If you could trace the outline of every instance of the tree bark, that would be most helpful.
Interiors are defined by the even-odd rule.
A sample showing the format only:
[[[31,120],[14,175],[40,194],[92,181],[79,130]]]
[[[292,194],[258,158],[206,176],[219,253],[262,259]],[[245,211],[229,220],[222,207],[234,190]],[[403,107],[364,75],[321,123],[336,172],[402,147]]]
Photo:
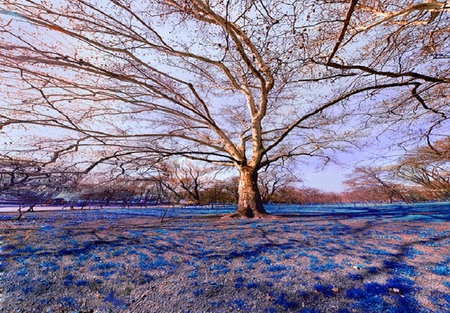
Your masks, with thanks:
[[[235,212],[230,217],[237,218],[263,218],[269,216],[268,212],[264,209],[260,193],[258,187],[258,174],[256,170],[252,168],[248,167],[243,167],[239,169],[240,173],[239,185],[238,190],[239,196],[237,208]]]

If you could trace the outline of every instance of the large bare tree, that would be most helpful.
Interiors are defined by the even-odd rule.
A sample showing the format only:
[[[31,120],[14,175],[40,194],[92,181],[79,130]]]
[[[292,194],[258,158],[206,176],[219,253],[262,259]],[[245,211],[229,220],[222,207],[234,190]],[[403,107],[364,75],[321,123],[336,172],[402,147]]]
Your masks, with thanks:
[[[299,156],[316,156],[327,158],[331,149],[343,149],[354,140],[354,130],[365,129],[384,130],[387,124],[393,129],[409,131],[392,140],[404,141],[424,135],[432,147],[435,134],[447,126],[449,83],[449,9],[445,1],[382,0],[318,1],[294,0],[165,0],[143,1],[119,0],[68,0],[55,2],[35,0],[0,0],[0,66],[2,91],[0,122],[4,132],[18,136],[32,130],[40,139],[28,140],[27,148],[33,145],[33,157],[48,165],[68,157],[86,172],[103,163],[120,165],[130,158],[148,163],[146,158],[177,156],[236,168],[240,173],[238,205],[234,217],[262,217],[266,215],[258,188],[258,172],[261,168]],[[10,156],[16,155],[14,145],[4,145]]]

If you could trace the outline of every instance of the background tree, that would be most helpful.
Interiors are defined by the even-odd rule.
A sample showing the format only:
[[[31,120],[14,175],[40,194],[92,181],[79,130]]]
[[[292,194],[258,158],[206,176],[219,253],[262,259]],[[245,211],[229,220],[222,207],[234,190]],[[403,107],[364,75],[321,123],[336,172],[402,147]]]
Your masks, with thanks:
[[[23,213],[22,209],[26,206],[29,206],[26,212],[33,211],[36,205],[41,204],[51,204],[54,198],[59,197],[60,194],[73,190],[78,184],[81,178],[79,174],[71,172],[68,168],[54,168],[50,171],[43,171],[43,165],[33,161],[16,159],[6,157],[0,158],[0,195],[3,197],[8,197],[10,201],[18,202],[19,212],[18,220],[22,217]]]
[[[394,177],[391,171],[389,171],[380,167],[371,167],[366,166],[355,168],[353,172],[345,182],[350,188],[350,193],[353,193],[353,198],[356,194],[360,195],[360,199],[357,201],[369,201],[377,198],[380,201],[387,201],[391,203],[399,200],[407,202],[409,200],[405,197],[403,189],[404,186],[398,183],[393,182]]]
[[[262,171],[259,176],[258,183],[258,187],[261,192],[261,196],[263,203],[268,203],[275,198],[276,195],[282,193],[281,189],[286,189],[292,184],[300,181],[293,175],[291,171],[284,169],[271,169],[271,172]]]
[[[428,146],[420,147],[406,154],[398,163],[395,168],[397,176],[404,180],[426,188],[434,193],[436,198],[450,198],[450,138],[446,138],[439,141],[432,146]]]
[[[230,192],[230,181],[225,179],[223,180],[214,180],[214,182],[202,192],[202,203],[205,204],[212,204],[210,205],[219,204],[224,205],[233,203],[237,203],[237,196],[236,198],[237,191],[237,184],[234,185],[236,188],[234,188],[235,193]]]
[[[229,202],[238,203],[239,197],[239,176],[233,176],[224,181],[224,185],[223,186],[224,190],[228,193],[231,199],[231,201]]]
[[[139,180],[151,182],[158,184],[169,192],[173,194],[177,201],[184,200],[191,202],[195,204],[200,204],[202,191],[210,185],[214,178],[217,171],[211,166],[206,166],[190,162],[172,161],[162,161],[152,165],[144,171],[139,171]]]
[[[70,197],[73,202],[81,201],[84,204],[91,206],[96,205],[102,207],[104,206],[120,204],[124,207],[128,207],[132,205],[146,204],[149,200],[153,200],[151,195],[149,193],[152,187],[141,181],[131,180],[122,177],[111,181],[104,180],[100,181],[92,181],[86,180],[78,185],[77,189],[73,191]]]
[[[210,183],[214,177],[210,175],[214,172],[213,167],[208,167],[192,164],[194,163],[173,163],[172,166],[173,178],[175,178],[175,182],[184,192],[186,199],[193,201],[194,204],[200,204],[201,200],[200,198],[202,192]]]
[[[5,132],[18,135],[16,125],[24,125],[43,137],[49,127],[59,129],[58,134],[48,133],[48,141],[33,140],[34,157],[48,164],[62,160],[69,155],[77,155],[71,159],[91,161],[81,170],[86,173],[100,163],[127,162],[125,158],[142,159],[149,155],[178,156],[237,169],[239,173],[239,201],[234,216],[262,217],[266,214],[257,185],[259,169],[300,156],[318,156],[327,159],[331,152],[354,144],[354,136],[369,130],[383,134],[388,126],[393,130],[391,140],[405,145],[423,135],[430,145],[434,145],[434,133],[447,127],[448,105],[449,62],[436,56],[447,53],[449,21],[445,2],[387,1],[293,1],[181,0],[140,2],[128,0],[38,2],[23,0],[0,0],[0,68],[2,89],[6,91],[0,106],[0,124]],[[7,146],[11,156],[17,148]]]
[[[332,192],[326,192],[316,188],[287,186],[277,190],[273,197],[273,202],[284,204],[298,204],[302,205],[309,204],[313,205],[316,204],[323,204],[342,203],[343,200],[340,194]]]

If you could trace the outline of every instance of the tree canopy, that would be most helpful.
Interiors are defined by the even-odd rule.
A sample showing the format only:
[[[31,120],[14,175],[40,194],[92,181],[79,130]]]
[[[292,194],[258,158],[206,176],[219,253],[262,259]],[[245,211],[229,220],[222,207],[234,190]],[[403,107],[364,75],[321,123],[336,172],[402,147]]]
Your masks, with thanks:
[[[393,1],[382,0],[320,1],[157,0],[153,1],[103,0],[94,1],[68,0],[55,2],[27,0],[0,0],[0,82],[4,95],[0,101],[0,125],[6,137],[10,134],[13,143],[3,143],[2,153],[11,157],[32,158],[46,168],[53,164],[72,164],[71,170],[87,173],[99,167],[111,165],[123,172],[150,166],[171,155],[236,168],[240,173],[238,209],[235,216],[265,216],[257,184],[258,172],[263,167],[304,156],[317,156],[327,160],[332,152],[353,145],[358,136],[389,134],[391,142],[405,147],[413,140],[424,137],[431,148],[448,127],[449,103],[449,9],[445,1]]]

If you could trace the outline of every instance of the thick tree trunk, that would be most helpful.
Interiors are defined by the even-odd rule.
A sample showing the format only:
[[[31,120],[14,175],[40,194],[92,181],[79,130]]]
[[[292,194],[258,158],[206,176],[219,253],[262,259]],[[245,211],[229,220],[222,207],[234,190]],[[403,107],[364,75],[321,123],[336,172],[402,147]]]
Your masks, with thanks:
[[[240,177],[238,190],[239,194],[238,204],[237,209],[230,217],[237,218],[263,218],[269,215],[263,206],[262,200],[258,188],[258,176],[257,171],[251,168],[245,167],[240,169]]]

